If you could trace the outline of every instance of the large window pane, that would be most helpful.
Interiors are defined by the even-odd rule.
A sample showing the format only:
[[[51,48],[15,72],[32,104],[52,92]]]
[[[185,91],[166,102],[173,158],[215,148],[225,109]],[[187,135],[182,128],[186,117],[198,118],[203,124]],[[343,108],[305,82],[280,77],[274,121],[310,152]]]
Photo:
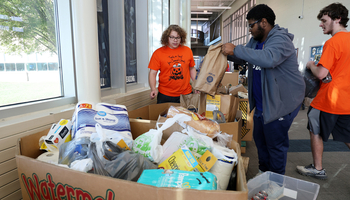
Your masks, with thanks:
[[[58,69],[58,63],[48,63],[48,67],[49,71],[57,71]]]
[[[37,67],[38,71],[47,71],[47,63],[37,63]]]
[[[1,17],[0,24],[1,29],[0,34],[0,55],[3,55],[3,59],[5,64],[5,71],[0,71],[0,106],[10,105],[29,102],[56,97],[62,97],[60,73],[58,59],[59,53],[56,42],[56,14],[55,10],[56,0],[17,0],[15,1],[0,1],[0,13]],[[50,66],[51,63],[51,73],[47,70]],[[10,71],[14,73],[5,73]]]
[[[27,71],[36,71],[36,63],[27,63],[26,65]]]
[[[19,71],[25,71],[25,68],[24,65],[25,67],[24,63],[16,63],[16,70]]]
[[[5,70],[5,66],[4,63],[0,63],[0,71],[4,71]]]
[[[15,63],[5,63],[6,72],[7,71],[16,71]]]

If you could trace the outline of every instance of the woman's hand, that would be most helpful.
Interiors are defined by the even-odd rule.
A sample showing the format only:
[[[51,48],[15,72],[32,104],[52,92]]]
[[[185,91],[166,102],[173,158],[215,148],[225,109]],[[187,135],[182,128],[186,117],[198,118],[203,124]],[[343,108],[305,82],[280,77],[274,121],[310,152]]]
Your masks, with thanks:
[[[156,96],[157,96],[158,92],[157,90],[153,90],[152,92],[151,90],[150,97],[152,101]]]

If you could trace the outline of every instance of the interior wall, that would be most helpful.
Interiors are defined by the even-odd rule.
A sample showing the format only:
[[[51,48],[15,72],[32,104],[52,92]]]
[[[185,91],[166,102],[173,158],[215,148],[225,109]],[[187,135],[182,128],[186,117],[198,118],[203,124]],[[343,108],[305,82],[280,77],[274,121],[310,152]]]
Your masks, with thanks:
[[[331,0],[305,1],[307,0],[278,0],[280,1],[272,0],[257,0],[255,4],[266,4],[273,9],[276,15],[276,24],[278,24],[282,27],[287,28],[290,33],[294,34],[294,39],[293,41],[295,48],[298,48],[298,54],[299,70],[303,70],[306,64],[309,60],[310,54],[310,47],[314,46],[323,45],[327,40],[331,38],[331,35],[324,35],[321,28],[319,26],[320,22],[317,18],[319,11],[324,7],[335,2]],[[230,15],[243,5],[247,0],[236,0],[232,6],[232,8],[223,14],[223,20],[227,19]],[[336,2],[342,3],[350,11],[350,1],[346,0],[340,0]],[[302,15],[304,17],[301,19],[298,17]],[[347,23],[350,25],[350,22]]]

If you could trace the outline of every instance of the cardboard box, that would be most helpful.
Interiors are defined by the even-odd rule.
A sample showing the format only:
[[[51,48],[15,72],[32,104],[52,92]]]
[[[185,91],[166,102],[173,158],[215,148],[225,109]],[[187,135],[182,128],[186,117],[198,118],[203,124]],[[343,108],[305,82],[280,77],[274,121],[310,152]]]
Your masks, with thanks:
[[[241,136],[241,140],[244,141],[252,141],[253,135],[253,129],[254,125],[253,120],[254,112],[255,108],[252,112],[249,113],[250,108],[249,107],[249,103],[248,99],[239,99],[239,110],[241,110],[242,114],[242,121]]]
[[[136,119],[151,120],[155,124],[158,119],[159,115],[161,115],[166,114],[169,107],[172,106],[180,106],[180,104],[174,103],[165,103],[161,104],[156,104],[150,105],[131,111],[129,111],[129,119]],[[242,122],[241,118],[237,118],[240,119],[236,122],[234,122],[220,123],[220,131],[225,132],[233,136],[233,140],[236,142],[240,144],[241,143],[242,127]]]
[[[232,84],[230,85],[235,86],[239,84],[239,72],[225,72],[225,73],[221,82],[221,83],[223,86],[227,86],[228,84]]]
[[[86,200],[90,199],[99,200],[137,200],[141,199],[146,200],[175,200],[179,199],[186,200],[200,199],[205,200],[211,200],[215,199],[226,200],[230,200],[234,199],[241,200],[246,200],[248,197],[248,192],[245,173],[242,159],[239,155],[237,169],[237,191],[205,191],[185,189],[169,188],[159,188],[135,182],[128,181],[92,174],[80,172],[43,162],[35,159],[43,152],[39,150],[38,143],[40,137],[47,134],[48,130],[44,130],[35,134],[23,137],[18,140],[16,152],[16,160],[19,179],[21,187],[22,197],[24,200],[35,199],[82,199]],[[133,120],[130,122],[132,134],[134,138],[146,132],[155,126],[154,121],[142,120]],[[240,152],[238,143],[233,142],[231,147],[237,152]]]

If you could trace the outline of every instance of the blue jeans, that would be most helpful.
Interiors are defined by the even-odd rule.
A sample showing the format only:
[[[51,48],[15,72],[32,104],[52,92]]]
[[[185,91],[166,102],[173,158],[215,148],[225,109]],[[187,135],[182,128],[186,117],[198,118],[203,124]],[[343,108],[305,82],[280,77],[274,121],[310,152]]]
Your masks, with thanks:
[[[253,117],[254,123],[253,137],[258,151],[259,165],[259,169],[264,172],[267,171],[271,171],[280,174],[285,174],[285,170],[287,158],[287,154],[289,146],[289,141],[288,132],[291,125],[294,119],[300,110],[300,105],[294,111],[278,119],[267,124],[264,124],[263,112],[256,109]]]

